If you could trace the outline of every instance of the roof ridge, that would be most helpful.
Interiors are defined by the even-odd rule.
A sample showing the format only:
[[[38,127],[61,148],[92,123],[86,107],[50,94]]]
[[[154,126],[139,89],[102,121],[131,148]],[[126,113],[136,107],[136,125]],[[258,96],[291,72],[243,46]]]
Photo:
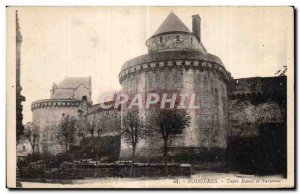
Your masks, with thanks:
[[[88,77],[65,77],[62,81],[57,84],[57,88],[64,88],[75,89],[79,87],[81,86],[79,85],[83,85],[85,87],[89,89],[91,87],[90,82],[91,77],[90,76]]]
[[[161,33],[176,31],[187,32],[191,33],[191,31],[189,29],[180,19],[172,10],[169,14],[159,27],[155,32],[153,35],[153,36],[159,34],[163,34]]]

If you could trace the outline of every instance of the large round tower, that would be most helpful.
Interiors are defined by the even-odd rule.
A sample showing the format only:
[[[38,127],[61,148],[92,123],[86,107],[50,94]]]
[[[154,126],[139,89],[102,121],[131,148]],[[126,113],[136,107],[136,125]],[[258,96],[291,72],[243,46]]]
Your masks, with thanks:
[[[169,149],[171,160],[184,162],[199,161],[207,162],[212,161],[218,162],[223,160],[226,147],[227,132],[228,126],[228,111],[227,84],[230,78],[230,73],[227,72],[221,60],[217,57],[207,52],[201,41],[201,19],[198,14],[193,16],[193,32],[191,32],[179,18],[172,11],[155,33],[146,42],[148,49],[148,54],[136,57],[128,61],[123,65],[119,76],[119,80],[122,86],[122,91],[131,95],[138,93],[145,97],[149,92],[172,91],[190,93],[196,93],[196,102],[199,102],[200,109],[188,111],[192,118],[190,126],[184,130],[183,134],[178,136],[173,140]],[[146,139],[140,142],[136,149],[137,160],[144,161],[148,161],[155,160],[162,155],[162,140],[158,136],[157,139]],[[130,145],[122,139],[120,159],[130,159],[131,153]]]

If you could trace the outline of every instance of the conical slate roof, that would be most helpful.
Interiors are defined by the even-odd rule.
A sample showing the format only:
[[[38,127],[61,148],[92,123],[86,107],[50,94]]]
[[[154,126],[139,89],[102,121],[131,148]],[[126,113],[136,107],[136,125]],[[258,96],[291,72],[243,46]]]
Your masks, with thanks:
[[[171,12],[163,22],[154,34],[153,36],[157,35],[158,34],[169,32],[186,32],[191,33],[191,32],[185,24],[172,12]]]

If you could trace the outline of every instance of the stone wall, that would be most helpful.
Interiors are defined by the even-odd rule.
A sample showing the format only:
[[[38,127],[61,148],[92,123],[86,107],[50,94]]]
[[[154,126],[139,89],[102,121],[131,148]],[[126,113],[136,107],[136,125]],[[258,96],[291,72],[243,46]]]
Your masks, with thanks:
[[[69,99],[82,100],[82,97],[85,96],[87,97],[87,101],[91,102],[90,90],[84,86],[82,85],[77,88],[56,88],[55,90],[51,90],[55,92],[51,92],[51,99]]]
[[[149,53],[153,52],[177,50],[198,50],[204,52],[204,50],[199,43],[198,39],[196,38],[194,34],[190,33],[185,33],[180,32],[176,33],[168,34],[164,34],[157,36],[156,36],[148,40],[146,43],[147,44]]]
[[[286,76],[283,77],[258,77],[250,78],[236,79],[231,82],[229,86],[229,104],[230,126],[230,136],[258,136],[258,126],[265,123],[281,123],[285,122],[286,116]]]
[[[74,89],[72,88],[57,88],[57,90],[56,88],[52,94],[51,92],[51,99],[73,99],[74,97]]]
[[[33,102],[31,107],[33,116],[33,122],[40,127],[39,147],[39,151],[45,153],[43,152],[48,152],[54,154],[60,153],[64,151],[65,147],[59,143],[58,130],[58,124],[62,118],[62,114],[73,116],[77,119],[78,112],[78,108],[80,104],[80,101],[70,100],[54,100],[48,99],[50,100],[44,100]]]
[[[87,117],[87,122],[92,123],[94,119],[97,128],[94,135],[97,136],[97,131],[99,128],[99,135],[102,136],[119,136],[121,132],[121,118],[120,109],[101,109],[99,105],[100,104],[95,104],[89,109]],[[91,132],[88,132],[87,136],[91,136]]]
[[[42,100],[33,102],[31,107],[33,116],[33,123],[37,124],[40,128],[39,141],[38,148],[41,153],[48,152],[54,154],[61,153],[65,151],[65,145],[60,141],[58,125],[62,118],[63,114],[75,117],[77,120],[77,130],[75,134],[75,141],[72,145],[79,145],[83,137],[91,137],[91,133],[92,132],[88,131],[86,122],[92,123],[94,119],[97,123],[97,128],[94,132],[94,136],[98,136],[97,131],[99,128],[99,135],[104,138],[108,138],[117,136],[119,140],[120,130],[120,109],[114,109],[104,110],[100,109],[99,104],[91,106],[88,102],[84,101],[61,99],[50,99],[46,100]]]
[[[81,85],[75,90],[74,91],[74,95],[73,99],[79,100],[83,100],[81,99],[85,96],[87,101],[90,102],[91,102],[92,98],[91,100],[91,91],[83,85]]]
[[[189,148],[194,151],[199,148],[210,149],[219,148],[225,150],[226,146],[228,123],[227,85],[226,87],[227,80],[225,77],[227,74],[222,73],[223,67],[219,70],[220,65],[213,63],[200,61],[180,60],[152,62],[143,65],[143,69],[132,71],[125,76],[120,77],[123,92],[133,95],[137,93],[141,93],[144,101],[147,93],[152,92],[165,92],[174,93],[172,92],[196,93],[196,102],[200,103],[200,110],[187,110],[192,118],[190,126],[174,139],[170,145],[175,151],[169,155],[175,154],[180,157],[180,153],[176,152],[176,148]],[[136,147],[137,159],[148,160],[146,159],[158,157],[162,155],[162,140],[158,134],[153,138],[147,138],[143,140]],[[131,146],[122,137],[121,142],[121,152],[120,159],[130,159],[131,153]]]
[[[286,76],[281,77],[260,77],[237,79],[232,81],[229,85],[229,107],[230,129],[228,138],[227,159],[227,164],[231,169],[239,171],[243,173],[256,174],[282,174],[286,177],[287,167],[287,121],[286,123],[287,115],[287,93]]]

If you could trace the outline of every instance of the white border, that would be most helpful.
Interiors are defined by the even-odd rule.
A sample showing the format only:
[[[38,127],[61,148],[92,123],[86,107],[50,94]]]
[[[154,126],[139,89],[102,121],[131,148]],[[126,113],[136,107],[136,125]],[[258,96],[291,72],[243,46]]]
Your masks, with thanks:
[[[2,0],[0,3],[0,46],[1,50],[0,55],[0,93],[1,91],[0,100],[0,124],[1,128],[0,143],[0,153],[3,154],[0,161],[0,172],[2,172],[2,176],[0,176],[1,189],[1,193],[7,193],[10,191],[6,189],[6,156],[5,158],[6,150],[6,135],[5,131],[6,129],[5,125],[6,121],[6,56],[6,10],[5,10],[7,5],[20,6],[95,6],[100,5],[104,6],[113,5],[123,5],[127,6],[134,5],[145,5],[178,6],[187,5],[194,6],[192,5],[203,6],[267,6],[284,6],[288,5],[297,7],[295,9],[299,8],[300,1],[292,0],[274,0],[270,1],[264,0],[253,0],[249,1],[233,0],[229,1],[221,0],[208,1],[192,0],[177,1],[179,0],[166,1],[158,0],[146,0],[142,2],[137,0],[128,0],[125,2],[121,0],[109,0],[104,1],[94,0],[83,0],[79,1],[71,0]],[[299,20],[295,19],[296,26],[299,26]],[[300,121],[300,116],[298,114],[296,120]],[[299,55],[299,50],[296,51],[295,56]],[[296,90],[299,91],[299,85],[298,83]],[[35,193],[41,193],[44,191],[38,191]],[[268,191],[265,193],[270,193],[274,191]],[[299,68],[297,68],[297,73],[299,73]],[[297,155],[299,154],[299,150],[297,147],[298,152]],[[298,41],[294,44],[297,45]],[[299,95],[297,99],[299,101]],[[298,138],[299,138],[299,131],[298,134]],[[295,36],[299,35],[297,33]],[[298,40],[297,38],[294,40]],[[298,105],[297,108],[298,111]]]

